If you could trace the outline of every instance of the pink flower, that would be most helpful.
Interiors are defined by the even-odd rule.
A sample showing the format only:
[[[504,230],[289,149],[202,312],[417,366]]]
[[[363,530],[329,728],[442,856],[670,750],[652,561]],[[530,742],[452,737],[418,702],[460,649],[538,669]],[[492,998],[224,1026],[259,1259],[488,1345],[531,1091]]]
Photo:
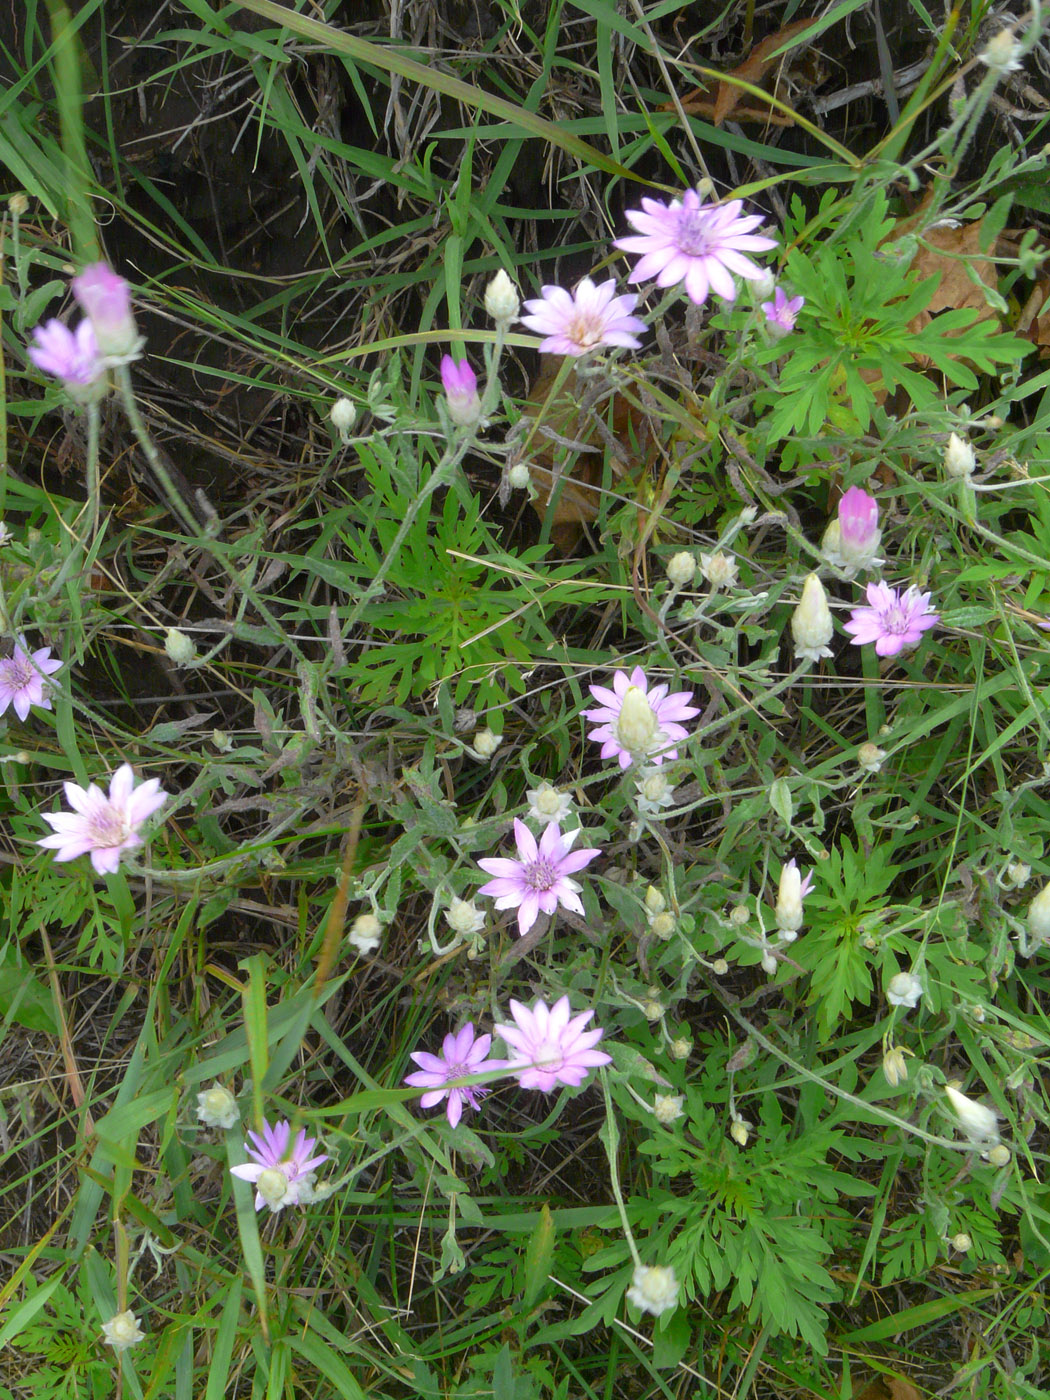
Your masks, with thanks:
[[[699,709],[688,704],[693,692],[684,691],[668,694],[667,684],[658,684],[649,689],[645,673],[636,666],[629,675],[622,671],[615,673],[611,689],[593,684],[589,688],[591,695],[600,702],[600,708],[581,712],[584,718],[597,723],[599,727],[589,732],[588,738],[602,742],[601,758],[617,757],[621,769],[627,769],[634,761],[659,765],[666,759],[677,759],[677,750],[671,743],[689,738],[689,732],[681,722],[699,715]]]
[[[87,265],[71,284],[74,297],[92,324],[101,354],[106,357],[121,359],[135,355],[142,343],[132,314],[129,284],[103,262]]]
[[[34,328],[34,342],[28,348],[28,356],[40,370],[61,380],[65,389],[77,402],[86,403],[98,398],[104,390],[105,362],[100,352],[93,326],[89,320],[84,319],[73,333],[61,320],[52,319]]]
[[[625,217],[638,234],[616,240],[614,245],[622,250],[643,255],[627,278],[634,283],[655,277],[659,287],[665,288],[684,281],[687,295],[697,305],[703,304],[711,290],[729,302],[735,300],[736,288],[731,273],[751,281],[762,276],[762,270],[743,253],[773,248],[775,240],[750,232],[762,222],[760,215],[739,216],[743,201],[705,205],[696,190],[687,190],[681,199],[667,203],[643,197],[641,211],[627,211]]]
[[[405,1084],[428,1089],[419,1100],[422,1108],[431,1108],[448,1097],[447,1115],[450,1125],[455,1128],[461,1119],[464,1103],[477,1110],[480,1098],[488,1091],[479,1086],[449,1087],[450,1081],[502,1067],[505,1062],[487,1058],[491,1043],[491,1036],[487,1034],[475,1038],[473,1024],[469,1021],[458,1033],[445,1035],[440,1056],[423,1051],[411,1052],[411,1057],[421,1068],[405,1077]]]
[[[866,590],[869,607],[854,609],[844,627],[855,645],[874,643],[879,656],[896,656],[904,650],[918,644],[923,633],[939,621],[939,614],[929,607],[931,593],[921,593],[914,585],[905,590],[891,589],[885,582],[869,583]]]
[[[470,426],[477,422],[482,408],[477,390],[477,377],[466,359],[458,362],[447,354],[442,357],[440,368],[441,376],[451,420],[457,426]]]
[[[168,795],[160,787],[158,779],[150,779],[135,788],[133,769],[126,762],[113,774],[108,798],[93,782],[86,790],[67,780],[63,788],[73,812],[43,813],[43,819],[54,828],[54,833],[38,841],[36,845],[56,851],[55,861],[68,861],[88,852],[95,871],[100,874],[113,873],[118,869],[120,853],[143,845],[138,830],[146,820],[162,806]]]
[[[562,836],[558,823],[552,822],[547,826],[538,842],[522,821],[515,817],[513,826],[519,859],[499,858],[481,859],[478,863],[485,872],[495,877],[479,888],[478,894],[496,896],[496,907],[500,909],[518,907],[519,935],[524,936],[534,924],[540,911],[552,915],[558,906],[583,914],[584,910],[578,895],[581,885],[567,877],[582,869],[601,853],[600,848],[583,849],[573,852],[570,848],[580,833],[579,829]]]
[[[583,278],[573,294],[558,286],[543,286],[541,298],[528,300],[523,305],[531,314],[520,318],[522,323],[543,336],[539,349],[545,353],[579,356],[601,345],[618,346],[635,349],[641,344],[634,333],[646,330],[645,322],[631,314],[638,300],[637,294],[615,295],[616,281],[611,279],[597,286],[590,278]]]
[[[775,289],[773,301],[761,303],[761,309],[765,315],[768,329],[775,334],[785,335],[794,329],[798,313],[804,304],[804,297],[798,296],[789,299],[779,286]]]
[[[591,1069],[611,1062],[611,1056],[593,1048],[603,1036],[603,1029],[582,1029],[595,1013],[591,1009],[572,1018],[569,998],[565,994],[549,1009],[543,1000],[537,1000],[532,1010],[513,1000],[509,1004],[515,1024],[499,1024],[494,1028],[514,1054],[507,1067],[519,1070],[518,1081],[521,1086],[549,1092],[559,1084],[575,1087],[582,1083]]]
[[[245,1151],[253,1163],[230,1167],[231,1174],[256,1186],[255,1209],[260,1210],[265,1203],[274,1213],[287,1206],[303,1205],[311,1193],[316,1168],[328,1159],[327,1154],[309,1156],[318,1139],[307,1137],[304,1129],[300,1129],[293,1144],[290,1122],[279,1120],[272,1128],[264,1119],[261,1133],[247,1132],[254,1146],[245,1145]]]
[[[32,705],[51,710],[47,677],[61,669],[62,661],[50,656],[51,648],[44,647],[30,654],[25,651],[23,641],[15,643],[12,657],[0,659],[0,715],[11,705],[20,720],[25,721]]]

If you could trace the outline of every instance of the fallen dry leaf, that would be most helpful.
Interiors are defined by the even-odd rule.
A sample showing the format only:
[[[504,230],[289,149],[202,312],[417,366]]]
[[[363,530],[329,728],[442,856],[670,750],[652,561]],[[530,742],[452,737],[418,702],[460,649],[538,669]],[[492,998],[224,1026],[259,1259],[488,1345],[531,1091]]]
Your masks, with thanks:
[[[922,1400],[921,1394],[911,1383],[899,1376],[888,1375],[876,1377],[861,1391],[854,1393],[853,1400]]]
[[[738,86],[743,81],[753,86],[761,86],[774,64],[778,69],[788,60],[784,54],[775,59],[771,56],[812,25],[812,19],[794,21],[761,41],[740,64],[719,81],[713,97],[708,83],[698,87],[681,99],[681,106],[688,114],[703,116],[718,126],[731,117],[737,121],[751,121],[782,126],[793,125],[793,117],[761,101]],[[664,103],[659,110],[674,110],[674,103]]]
[[[600,415],[622,451],[611,455],[613,473],[620,478],[629,474],[644,460],[650,433],[643,415],[619,395],[613,395],[611,421],[608,400],[588,410],[579,404],[585,386],[572,371],[551,400],[552,391],[562,363],[562,356],[541,356],[541,369],[527,400],[526,415],[541,422],[525,455],[535,495],[530,504],[543,520],[554,497],[551,542],[564,555],[577,545],[585,525],[598,516],[605,455],[604,435],[594,419]],[[556,438],[542,432],[545,426]]]

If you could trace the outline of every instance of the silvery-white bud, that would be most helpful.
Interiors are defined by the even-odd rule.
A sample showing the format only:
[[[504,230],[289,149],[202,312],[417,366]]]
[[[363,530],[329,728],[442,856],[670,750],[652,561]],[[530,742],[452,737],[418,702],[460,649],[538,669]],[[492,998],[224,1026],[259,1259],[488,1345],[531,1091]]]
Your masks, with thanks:
[[[945,1091],[958,1119],[960,1127],[968,1139],[975,1144],[997,1143],[999,1139],[997,1114],[992,1108],[969,1097],[949,1085]]]
[[[949,437],[943,458],[943,465],[947,476],[956,479],[967,479],[973,474],[976,464],[975,452],[970,443],[952,432]]]
[[[700,557],[700,569],[703,577],[713,590],[735,587],[738,576],[738,566],[735,558],[721,550],[712,554],[702,553]]]
[[[486,727],[476,731],[473,740],[473,749],[479,758],[486,761],[492,757],[502,742],[502,736],[494,733],[490,728]]]
[[[687,551],[681,551],[674,554],[668,561],[666,565],[666,574],[671,584],[676,588],[686,587],[692,580],[697,570],[697,562],[694,556]]]
[[[176,627],[169,627],[166,632],[164,645],[165,653],[175,666],[190,667],[197,659],[197,649],[193,639]]]
[[[490,281],[484,295],[484,303],[487,314],[497,323],[506,326],[518,316],[520,309],[520,300],[516,287],[506,272],[501,268]]]
[[[791,629],[795,644],[795,655],[800,659],[816,661],[833,654],[828,644],[833,636],[833,623],[824,587],[818,575],[812,572],[806,577],[801,598],[791,618]]]

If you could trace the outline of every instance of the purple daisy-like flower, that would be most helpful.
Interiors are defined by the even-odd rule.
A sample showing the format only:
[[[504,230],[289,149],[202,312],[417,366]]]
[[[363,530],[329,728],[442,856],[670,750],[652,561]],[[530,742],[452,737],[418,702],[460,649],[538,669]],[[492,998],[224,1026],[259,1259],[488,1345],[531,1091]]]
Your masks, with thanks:
[[[117,872],[122,852],[136,848],[143,844],[138,828],[161,807],[167,798],[157,779],[148,779],[136,788],[134,774],[130,764],[124,763],[113,776],[108,797],[93,783],[86,789],[67,781],[64,786],[66,798],[73,811],[41,814],[46,822],[54,828],[53,834],[39,840],[35,844],[56,851],[55,861],[68,861],[88,852],[95,872],[101,874]]]
[[[768,328],[784,335],[794,329],[799,312],[805,303],[805,299],[801,295],[789,299],[780,286],[775,289],[773,301],[761,303],[760,309],[764,312]]]
[[[637,294],[615,295],[616,285],[614,278],[598,285],[588,278],[583,278],[573,294],[558,286],[543,286],[541,297],[525,301],[524,307],[530,314],[520,317],[522,324],[543,336],[539,349],[546,353],[578,357],[602,345],[638,349],[641,343],[635,334],[646,330],[646,322],[630,314],[638,301]]]
[[[476,1111],[480,1100],[488,1091],[480,1086],[449,1087],[450,1082],[468,1076],[503,1067],[505,1062],[488,1058],[492,1037],[487,1034],[475,1037],[473,1023],[469,1022],[457,1033],[445,1035],[440,1056],[422,1050],[411,1052],[411,1059],[422,1068],[406,1076],[404,1082],[409,1085],[426,1089],[420,1100],[421,1108],[431,1108],[447,1097],[447,1116],[450,1124],[454,1129],[460,1121],[465,1104]]]
[[[569,849],[580,834],[579,829],[563,836],[557,823],[552,822],[546,828],[538,842],[523,822],[514,818],[514,833],[519,858],[485,858],[477,862],[485,872],[495,877],[479,888],[478,893],[495,897],[498,909],[518,907],[519,935],[524,936],[534,924],[540,911],[551,915],[559,905],[580,914],[585,911],[579,897],[580,885],[568,877],[582,869],[601,853],[600,848]]]
[[[616,248],[643,256],[627,277],[632,283],[654,278],[661,289],[683,282],[690,301],[701,306],[711,291],[728,301],[735,300],[736,290],[732,274],[751,281],[762,276],[764,271],[744,254],[776,247],[775,240],[751,232],[763,222],[760,215],[741,216],[742,200],[732,200],[722,204],[705,204],[696,190],[689,190],[669,204],[643,197],[641,210],[628,210],[624,216],[637,233],[614,241]]]
[[[549,1092],[559,1084],[575,1087],[582,1083],[591,1069],[612,1062],[609,1055],[593,1048],[604,1035],[603,1029],[583,1029],[594,1015],[593,1009],[572,1017],[569,999],[565,994],[550,1008],[540,999],[531,1009],[513,1000],[508,1004],[515,1024],[498,1024],[495,1029],[513,1053],[506,1065],[517,1072],[520,1086]]]
[[[466,359],[458,362],[447,354],[442,357],[440,364],[441,377],[451,421],[458,426],[470,426],[477,422],[481,409],[481,402],[477,390],[477,376]]]
[[[327,1154],[310,1155],[318,1139],[306,1137],[305,1129],[300,1129],[293,1142],[291,1124],[285,1120],[278,1121],[272,1128],[264,1119],[261,1133],[247,1132],[253,1146],[245,1145],[245,1150],[252,1162],[231,1167],[231,1175],[256,1185],[255,1208],[258,1212],[265,1204],[273,1211],[306,1203],[304,1198],[312,1189],[316,1168],[328,1159]]]
[[[624,770],[637,761],[659,765],[666,759],[673,761],[678,756],[672,742],[689,738],[689,732],[681,722],[696,717],[701,711],[688,703],[693,698],[690,691],[668,693],[666,683],[649,687],[643,670],[636,666],[629,675],[622,671],[615,673],[611,688],[595,685],[589,686],[590,693],[600,704],[600,708],[583,711],[583,717],[598,724],[598,728],[590,731],[588,737],[602,743],[601,755],[603,759],[615,756]]]
[[[51,657],[51,648],[46,646],[28,654],[21,640],[16,643],[11,657],[0,659],[0,716],[11,706],[20,720],[25,721],[32,705],[51,710],[47,677],[61,669],[61,659]]]
[[[866,593],[869,606],[854,609],[844,627],[854,644],[861,645],[873,643],[878,656],[895,656],[919,643],[924,632],[936,625],[940,615],[929,607],[931,594],[921,592],[914,586],[899,591],[880,581],[867,584]]]
[[[87,402],[98,397],[102,390],[106,367],[91,321],[85,318],[73,332],[59,319],[51,319],[35,328],[27,353],[30,359],[40,370],[62,381],[63,387],[78,402]]]

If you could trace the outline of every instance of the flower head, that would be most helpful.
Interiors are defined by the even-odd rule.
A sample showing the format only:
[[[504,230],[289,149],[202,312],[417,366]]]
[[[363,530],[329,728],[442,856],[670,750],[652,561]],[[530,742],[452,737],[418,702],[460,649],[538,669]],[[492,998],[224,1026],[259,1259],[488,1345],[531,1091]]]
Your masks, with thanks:
[[[921,593],[914,585],[905,590],[894,590],[882,581],[868,584],[866,591],[869,607],[854,609],[844,626],[853,643],[859,645],[874,643],[878,656],[896,656],[904,650],[918,644],[924,632],[937,624],[940,615],[929,607],[931,593]]]
[[[349,444],[351,431],[357,418],[357,410],[355,405],[348,397],[340,396],[334,402],[328,416],[333,426],[339,435],[344,446]]]
[[[233,1128],[240,1120],[236,1100],[231,1092],[219,1083],[215,1083],[208,1089],[200,1091],[197,1096],[197,1118],[207,1126],[219,1127],[227,1130]]]
[[[72,812],[42,813],[43,820],[54,828],[53,833],[35,844],[56,851],[55,861],[65,862],[88,852],[95,871],[100,874],[113,873],[118,869],[121,853],[143,845],[138,828],[163,805],[167,797],[157,779],[149,779],[136,788],[134,774],[130,764],[124,763],[112,777],[108,797],[93,782],[85,789],[67,780],[64,791]]]
[[[995,73],[1002,75],[1022,70],[1023,46],[1016,38],[1012,30],[1007,27],[997,32],[978,55],[979,61]]]
[[[795,645],[795,655],[800,659],[816,661],[833,654],[828,644],[833,636],[833,624],[825,590],[817,573],[810,573],[805,581],[801,598],[792,616],[791,629]]]
[[[274,1213],[287,1206],[301,1205],[304,1186],[312,1186],[315,1169],[328,1159],[327,1154],[310,1155],[318,1139],[306,1137],[305,1129],[300,1129],[293,1142],[291,1124],[285,1120],[278,1121],[272,1128],[264,1119],[261,1133],[247,1132],[252,1145],[245,1144],[245,1150],[252,1162],[231,1167],[231,1175],[256,1185],[255,1210],[260,1210],[265,1203]]]
[[[450,927],[459,938],[472,938],[481,931],[485,924],[485,915],[475,907],[472,901],[465,901],[454,895],[444,916]]]
[[[946,475],[950,478],[966,481],[973,475],[976,467],[976,456],[972,445],[966,440],[951,432],[943,456],[943,464]]]
[[[633,283],[655,277],[658,286],[664,288],[683,282],[691,302],[702,305],[711,291],[729,302],[735,300],[736,288],[731,273],[750,281],[760,277],[763,271],[744,254],[774,248],[775,240],[751,232],[762,222],[760,215],[741,216],[742,200],[706,205],[694,189],[669,204],[643,197],[641,210],[627,211],[625,217],[637,234],[616,240],[614,246],[642,256],[627,278]]]
[[[140,1328],[135,1314],[129,1309],[115,1315],[103,1324],[102,1331],[105,1343],[110,1346],[119,1354],[142,1340],[146,1335]]]
[[[1027,916],[1027,929],[1029,936],[1029,945],[1032,952],[1042,945],[1050,943],[1050,882],[1033,899],[1029,906]]]
[[[468,1022],[458,1033],[445,1035],[440,1056],[419,1050],[411,1053],[411,1058],[421,1068],[405,1077],[405,1084],[426,1089],[420,1100],[422,1108],[431,1108],[447,1097],[447,1116],[453,1129],[459,1124],[465,1104],[475,1110],[487,1090],[479,1086],[448,1087],[452,1081],[503,1067],[505,1062],[489,1058],[491,1036],[487,1034],[475,1037],[472,1023]]]
[[[99,398],[104,393],[106,366],[98,345],[94,328],[88,319],[83,320],[73,332],[60,320],[52,319],[36,327],[27,354],[38,369],[61,380],[67,393],[78,403],[87,403]]]
[[[477,376],[466,359],[457,362],[447,353],[441,358],[440,371],[450,419],[455,426],[466,427],[477,423],[481,410],[481,404],[477,389]]]
[[[646,329],[645,322],[631,314],[638,300],[637,294],[615,296],[616,284],[614,278],[598,285],[588,278],[583,278],[573,294],[558,286],[543,286],[541,298],[527,300],[524,305],[529,314],[521,317],[522,324],[544,337],[539,347],[542,352],[578,357],[602,345],[636,349],[641,346],[636,334]]]
[[[878,565],[883,561],[876,557],[881,538],[878,522],[879,511],[877,501],[863,489],[854,486],[848,489],[839,500],[836,519],[830,523],[822,541],[822,551],[829,562],[850,574]]]
[[[572,851],[571,847],[580,833],[579,829],[562,836],[558,823],[552,822],[546,828],[538,842],[522,821],[514,818],[514,833],[519,858],[485,858],[478,862],[483,871],[495,877],[479,888],[479,894],[495,896],[498,909],[517,907],[519,932],[523,937],[534,924],[540,911],[551,915],[559,905],[577,913],[585,912],[579,897],[580,885],[568,877],[582,869],[601,853],[599,848],[589,848]]]
[[[627,1301],[642,1311],[658,1316],[678,1304],[678,1284],[673,1267],[638,1265],[634,1271],[631,1287],[626,1292]]]
[[[794,330],[798,314],[806,300],[801,295],[789,299],[783,289],[777,286],[772,301],[761,303],[761,309],[765,316],[767,329],[774,338],[778,339]]]
[[[680,721],[692,719],[701,712],[689,704],[693,692],[684,691],[669,693],[666,683],[649,687],[644,671],[636,666],[630,674],[620,671],[613,676],[612,689],[595,685],[589,686],[590,693],[599,703],[600,708],[581,712],[584,718],[599,725],[587,737],[602,743],[601,755],[603,759],[615,756],[624,770],[636,761],[659,765],[666,759],[677,759],[677,749],[671,746],[674,741],[688,739],[689,732]]]
[[[900,972],[891,977],[885,988],[886,1001],[892,1006],[914,1009],[923,993],[922,981],[911,972]]]
[[[32,653],[26,651],[20,640],[15,645],[11,656],[0,660],[0,716],[11,706],[20,720],[25,721],[32,705],[51,710],[47,677],[62,668],[62,660],[51,658],[49,646],[39,649]]]
[[[544,1001],[538,999],[531,1009],[512,999],[509,1004],[514,1024],[498,1024],[495,1029],[513,1053],[506,1065],[517,1072],[518,1083],[523,1087],[549,1092],[559,1084],[575,1087],[581,1084],[591,1069],[612,1062],[609,1055],[594,1048],[603,1035],[603,1029],[583,1029],[594,1014],[593,1009],[572,1017],[569,999],[565,994],[549,1008]]]
[[[530,818],[543,826],[553,821],[561,824],[573,811],[573,803],[571,797],[547,782],[541,782],[536,788],[530,789],[527,795]]]
[[[71,284],[74,296],[93,327],[99,350],[103,356],[119,360],[134,356],[143,344],[132,315],[129,284],[103,262],[87,265]]]

